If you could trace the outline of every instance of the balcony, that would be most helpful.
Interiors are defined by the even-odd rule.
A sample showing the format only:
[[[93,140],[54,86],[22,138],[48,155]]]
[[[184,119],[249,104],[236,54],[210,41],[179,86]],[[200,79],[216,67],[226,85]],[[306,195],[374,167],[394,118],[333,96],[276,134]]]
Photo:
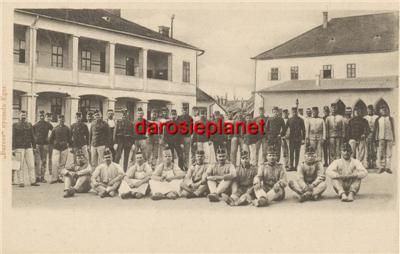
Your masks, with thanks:
[[[109,74],[107,73],[94,72],[84,71],[80,71],[79,74],[79,83],[84,85],[93,86],[107,87],[111,87],[110,82]]]
[[[147,81],[147,91],[160,92],[177,93],[194,94],[196,93],[196,89],[194,85],[185,83],[186,84],[180,83],[178,83],[165,80],[149,79]]]
[[[122,75],[116,75],[115,78],[115,87],[118,88],[128,89],[139,90],[143,90],[144,88],[144,80],[141,78],[136,77],[132,76]]]
[[[17,79],[27,80],[30,79],[29,66],[28,64],[20,63],[14,63],[14,78]]]
[[[63,68],[51,67],[37,66],[36,69],[36,79],[39,81],[52,82],[52,83],[56,82],[63,83],[71,83],[72,81],[72,71],[71,69]]]

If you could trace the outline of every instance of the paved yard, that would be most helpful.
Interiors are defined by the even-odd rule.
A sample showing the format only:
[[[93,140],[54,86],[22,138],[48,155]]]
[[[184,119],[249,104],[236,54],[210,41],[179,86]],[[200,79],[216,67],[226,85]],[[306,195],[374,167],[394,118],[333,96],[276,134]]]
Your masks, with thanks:
[[[360,193],[354,203],[343,203],[338,200],[330,184],[323,200],[316,202],[308,202],[300,204],[291,190],[287,188],[287,198],[282,202],[273,204],[266,208],[244,207],[229,207],[222,202],[210,204],[206,199],[152,201],[148,198],[141,200],[122,200],[118,197],[101,199],[93,194],[77,194],[75,198],[63,199],[63,184],[43,184],[39,187],[12,187],[12,199],[13,213],[9,222],[14,230],[7,232],[5,242],[7,247],[19,253],[25,251],[49,252],[60,250],[71,252],[83,251],[88,252],[112,251],[116,252],[151,251],[185,252],[192,251],[223,252],[265,252],[320,252],[324,251],[337,252],[355,251],[376,253],[387,252],[397,252],[397,228],[396,175],[370,173],[362,184]],[[87,245],[76,244],[81,241],[91,243]],[[288,177],[293,180],[295,174],[291,172]],[[23,243],[17,240],[24,237]]]

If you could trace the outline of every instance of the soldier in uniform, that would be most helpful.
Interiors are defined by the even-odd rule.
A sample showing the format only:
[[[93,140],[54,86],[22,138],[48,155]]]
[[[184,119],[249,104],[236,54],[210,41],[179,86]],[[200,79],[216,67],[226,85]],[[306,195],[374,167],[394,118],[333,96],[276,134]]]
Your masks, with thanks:
[[[260,133],[259,134],[259,139],[257,140],[256,147],[256,165],[258,165],[259,153],[260,149],[262,149],[262,157],[263,159],[266,158],[267,145],[266,138],[266,125],[269,117],[265,116],[265,112],[264,107],[259,107],[259,115],[253,120],[258,124],[260,124],[260,121],[263,120],[264,124],[263,129],[264,127],[264,134]]]
[[[148,144],[148,137],[146,131],[146,129],[142,129],[143,125],[138,123],[145,121],[144,117],[144,113],[143,109],[140,107],[138,108],[137,109],[137,119],[133,122],[134,128],[134,146],[135,144],[133,151],[133,155],[132,159],[134,164],[136,155],[135,154],[138,149],[139,149],[143,152],[144,158],[147,162],[148,158],[148,154],[147,156],[148,150],[147,146]]]
[[[303,143],[304,145],[305,131],[304,120],[298,116],[297,107],[292,107],[292,117],[287,121],[285,129],[286,131],[286,137],[289,141],[289,152],[290,166],[288,171],[296,171],[299,161],[300,150]]]
[[[324,167],[326,167],[328,166],[329,156],[329,149],[328,151],[329,145],[327,138],[326,140],[326,135],[325,138],[325,142],[324,140],[323,145],[324,163]],[[326,119],[330,114],[330,110],[328,106],[324,106],[323,109],[323,117],[324,123],[326,123]]]
[[[70,128],[65,125],[65,118],[62,114],[59,117],[59,125],[55,127],[52,131],[49,141],[53,146],[53,156],[52,161],[53,165],[52,167],[53,171],[52,172],[52,176],[50,184],[59,183],[63,183],[60,176],[61,170],[65,167],[68,157],[69,152],[67,147],[71,147],[71,141],[72,141]]]
[[[20,115],[19,122],[13,124],[12,139],[12,144],[13,154],[20,163],[20,168],[17,172],[19,183],[19,187],[25,187],[25,175],[29,176],[31,186],[40,186],[36,181],[34,163],[34,158],[33,149],[36,149],[36,145],[34,137],[34,132],[33,127],[31,123],[27,122],[27,115],[26,111],[20,111]],[[25,161],[27,167],[23,167]]]
[[[104,162],[97,166],[92,175],[91,179],[91,183],[92,187],[100,198],[109,197],[114,197],[117,195],[117,191],[121,183],[121,182],[125,175],[121,167],[116,163],[112,162],[112,153],[108,148],[104,148]]]
[[[289,168],[289,142],[285,135],[282,136],[281,148],[281,152],[283,159],[283,164],[286,170],[290,169]],[[288,115],[289,115],[288,111],[287,109],[283,109],[282,112],[283,118],[285,125],[285,134],[286,132],[286,125],[289,119]]]
[[[318,116],[319,112],[317,107],[313,107],[312,110],[312,117],[307,120],[305,124],[306,142],[309,146],[313,148],[319,161],[322,161],[322,145],[324,142],[326,138],[326,128],[324,120]]]
[[[136,157],[135,164],[128,169],[125,176],[123,181],[122,181],[118,191],[121,198],[124,199],[131,198],[135,198],[139,199],[145,196],[147,192],[150,180],[153,172],[150,166],[144,159],[142,152],[140,150],[136,152]]]
[[[89,159],[89,163],[90,165],[92,161],[91,152],[91,145],[90,141],[91,131],[91,126],[94,120],[93,112],[92,111],[88,111],[86,116],[87,122],[85,124],[87,125],[89,132],[89,142],[88,151]]]
[[[115,128],[116,126],[114,118],[114,110],[112,109],[108,109],[107,114],[107,121],[106,121],[108,125],[110,133],[109,134],[110,140],[108,148],[109,148],[112,153],[113,158],[115,158],[116,152],[114,148],[115,136]]]
[[[275,201],[282,201],[285,197],[285,188],[287,184],[286,172],[282,164],[278,164],[278,156],[279,152],[277,148],[273,146],[268,147],[267,158],[266,162],[262,165],[259,166],[257,175],[254,179],[254,190],[256,198],[253,202],[253,205],[257,207],[267,206],[270,202]]]
[[[53,148],[52,144],[49,143],[48,146],[48,165],[49,173],[51,176],[52,172],[52,156]],[[53,123],[52,120],[52,113],[46,113],[46,122],[50,123],[52,126],[52,130],[56,125],[56,123]],[[48,138],[50,137],[51,131],[48,134]]]
[[[74,163],[76,159],[76,153],[78,150],[83,153],[87,161],[89,161],[88,147],[89,143],[89,131],[87,125],[82,122],[82,113],[77,111],[76,116],[76,121],[75,123],[71,125],[72,147],[72,151],[74,158]]]
[[[182,181],[186,174],[178,167],[177,163],[173,162],[172,150],[167,146],[163,149],[163,163],[159,164],[153,173],[152,177],[150,181],[150,187],[152,195],[152,200],[171,199],[177,199],[179,196],[180,188]]]
[[[116,139],[115,139],[117,146],[116,157],[114,161],[114,162],[119,163],[120,160],[122,156],[122,152],[124,154],[123,163],[123,168],[124,172],[126,172],[128,165],[128,161],[132,145],[133,145],[133,140],[134,126],[132,122],[127,119],[127,111],[125,108],[122,112],[122,119],[118,121],[117,120],[116,129]]]
[[[187,134],[179,134],[183,136],[181,141],[183,145],[183,171],[187,171],[189,167],[189,161],[191,145],[191,135],[189,131],[188,130]],[[182,109],[182,113],[183,114],[178,117],[178,123],[184,122],[189,127],[193,119],[189,114],[187,108],[183,107]]]
[[[236,177],[233,181],[231,187],[231,197],[224,193],[221,194],[222,199],[230,206],[235,206],[246,205],[252,202],[255,198],[253,186],[253,181],[257,173],[257,168],[255,165],[251,165],[249,159],[249,155],[247,151],[243,151],[241,154],[241,160],[240,164],[237,169],[236,173]]]
[[[227,135],[223,134],[225,133],[220,134],[217,132],[211,136],[210,139],[213,143],[213,146],[215,155],[215,157],[217,153],[215,152],[220,148],[226,148],[227,139]],[[222,124],[223,127],[224,120],[223,116],[219,111],[215,111],[214,113],[215,121],[214,119],[215,124],[218,124],[218,122],[221,118]]]
[[[92,160],[91,164],[93,168],[102,163],[104,159],[104,154],[105,148],[109,146],[109,142],[111,141],[109,128],[107,123],[102,119],[102,115],[100,111],[96,111],[94,115],[95,116],[95,120],[91,125],[89,137],[89,142],[91,146],[91,154]]]
[[[200,134],[196,132],[194,132],[193,135],[193,142],[196,147],[196,151],[200,151],[198,150],[204,151],[205,155],[205,162],[207,163],[211,163],[210,159],[211,161],[210,154],[211,156],[210,150],[210,146],[212,143],[212,141],[210,141],[209,137],[207,137],[206,133]],[[204,113],[202,111],[200,122],[202,122],[206,127],[208,121]]]
[[[75,159],[73,164],[68,167],[61,170],[61,174],[63,175],[64,179],[64,198],[72,197],[76,193],[87,193],[91,188],[90,180],[92,169],[88,162],[88,160],[85,156],[84,150],[78,149],[75,152]]]
[[[333,161],[326,170],[326,174],[331,180],[333,187],[335,191],[343,202],[352,202],[354,199],[360,188],[361,180],[367,176],[368,172],[363,166],[361,162],[351,157],[352,150],[350,145],[347,143],[343,143],[341,150],[341,158]]]
[[[206,172],[205,176],[210,193],[208,196],[207,196],[210,202],[216,202],[220,201],[220,194],[227,192],[232,182],[236,176],[236,171],[234,165],[226,161],[226,150],[222,148],[217,150],[217,162],[209,166]]]
[[[394,120],[388,113],[387,107],[383,105],[380,109],[380,115],[375,122],[375,129],[374,127],[375,132],[374,136],[378,143],[379,144],[378,149],[378,161],[379,173],[385,172],[392,174],[391,165],[392,150],[392,146],[394,146],[395,142],[395,133]]]
[[[176,159],[177,160],[179,168],[183,170],[184,166],[183,153],[182,147],[183,141],[183,136],[178,132],[174,134],[173,133],[169,133],[168,129],[169,127],[169,131],[175,129],[167,126],[163,136],[163,143],[171,149],[173,157],[173,159],[176,163]],[[167,123],[171,124],[170,126],[174,124],[174,125],[179,126],[179,121],[177,116],[177,112],[174,108],[171,111],[171,118]],[[178,158],[175,158],[175,152],[177,153],[176,154]]]
[[[247,151],[248,155],[250,155],[250,164],[256,166],[257,164],[257,158],[256,145],[258,138],[259,140],[259,135],[255,135],[246,132],[243,136],[244,142],[243,151]],[[251,113],[248,113],[246,116],[246,122],[247,124],[251,123],[253,118],[252,117]]]
[[[242,128],[239,128],[238,134],[236,131],[232,136],[231,143],[231,152],[230,156],[231,162],[235,167],[237,164],[237,157],[238,151],[242,152],[244,145],[244,139],[242,131]],[[234,124],[235,126],[237,122],[243,122],[245,121],[242,110],[239,110],[235,116],[234,119]]]
[[[35,153],[36,182],[47,183],[44,177],[45,175],[47,164],[48,149],[49,139],[50,134],[53,127],[49,122],[45,121],[45,116],[44,111],[40,111],[40,119],[33,127],[35,137],[36,145],[37,145]]]
[[[267,143],[269,147],[275,147],[275,148],[278,152],[278,162],[280,159],[281,139],[284,135],[286,127],[285,124],[284,120],[280,117],[278,116],[279,112],[279,108],[277,107],[273,107],[272,112],[273,116],[269,118],[267,123],[266,130],[267,139]]]
[[[367,120],[363,118],[362,113],[360,108],[355,108],[355,117],[349,120],[346,137],[348,137],[350,146],[352,147],[352,156],[364,164],[365,164],[366,160],[365,155],[365,140],[369,133],[369,126]]]
[[[300,166],[298,170],[298,176],[295,182],[290,180],[288,185],[293,191],[299,195],[299,201],[302,202],[309,200],[319,200],[327,187],[325,180],[326,179],[324,170],[322,162],[318,160],[318,158],[313,147],[311,146],[306,149],[305,158],[304,162]]]
[[[206,193],[208,189],[207,185],[207,181],[205,177],[205,173],[207,169],[208,165],[204,161],[205,157],[204,156],[204,151],[200,150],[196,151],[195,162],[188,170],[184,179],[181,184],[181,197],[192,198],[203,197]]]
[[[368,136],[366,140],[366,152],[367,168],[376,168],[376,154],[377,152],[375,139],[374,135],[375,131],[375,122],[378,117],[378,116],[374,114],[374,109],[373,105],[368,105],[367,108],[367,115],[363,117],[367,120],[369,127],[369,132]]]
[[[348,128],[349,122],[352,117],[352,108],[350,107],[346,107],[345,109],[345,113],[343,118],[344,122],[344,135],[343,142],[349,142],[348,132]]]
[[[329,161],[330,163],[334,161],[335,160],[340,158],[340,149],[343,142],[344,134],[345,130],[344,124],[345,126],[344,120],[342,116],[337,114],[337,107],[336,103],[332,103],[331,106],[331,115],[326,118],[326,127],[327,139],[329,139]]]
[[[149,154],[148,162],[153,169],[156,167],[158,160],[159,155],[160,135],[158,134],[148,133],[148,151],[149,149],[148,156]],[[157,124],[157,126],[159,126],[158,117],[158,113],[156,109],[152,109],[150,119],[146,122]]]

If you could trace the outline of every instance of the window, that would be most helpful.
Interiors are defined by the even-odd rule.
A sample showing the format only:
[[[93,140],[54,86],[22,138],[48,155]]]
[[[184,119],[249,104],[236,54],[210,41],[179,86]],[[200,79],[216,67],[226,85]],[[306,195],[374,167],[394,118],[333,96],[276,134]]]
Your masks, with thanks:
[[[323,69],[322,73],[323,79],[331,79],[332,77],[332,65],[323,65]]]
[[[58,97],[52,98],[51,99],[51,113],[54,115],[61,115],[62,109],[62,98]]]
[[[347,64],[347,78],[356,78],[356,64]]]
[[[135,64],[134,58],[131,57],[127,57],[126,60],[126,67],[125,65],[126,75],[129,76],[134,76],[135,74],[135,67],[134,62]]]
[[[52,58],[51,62],[52,66],[57,67],[63,68],[63,51],[62,47],[56,46],[52,46]]]
[[[87,50],[82,50],[81,53],[81,70],[90,71],[91,71],[91,52]]]
[[[292,66],[290,70],[291,72],[291,80],[298,80],[298,66]]]
[[[271,80],[279,80],[279,69],[277,68],[271,68],[270,79]]]
[[[19,63],[25,63],[25,48],[26,50],[25,42],[24,40],[20,40],[19,43]]]
[[[183,64],[183,82],[188,83],[190,82],[190,62],[188,62],[184,61]]]
[[[105,56],[105,52],[103,51],[101,52],[100,53],[100,72],[105,73],[106,71]]]

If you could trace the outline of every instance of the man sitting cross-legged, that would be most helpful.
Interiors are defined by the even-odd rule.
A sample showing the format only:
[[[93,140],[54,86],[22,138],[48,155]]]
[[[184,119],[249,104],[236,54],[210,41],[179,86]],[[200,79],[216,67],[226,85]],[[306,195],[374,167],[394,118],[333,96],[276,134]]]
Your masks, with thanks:
[[[133,198],[137,198],[139,199],[145,196],[148,189],[149,184],[148,183],[151,178],[152,174],[152,170],[150,166],[144,159],[142,152],[138,150],[135,155],[136,159],[135,164],[128,169],[124,178],[118,190],[119,194],[122,199]]]
[[[64,177],[64,187],[65,185],[64,193],[64,197],[66,198],[74,196],[75,193],[87,193],[91,189],[90,180],[90,176],[92,172],[92,168],[89,164],[83,151],[79,149],[75,153],[76,158],[76,162],[70,166],[61,170],[61,173]]]
[[[214,164],[209,166],[207,170],[205,175],[209,189],[210,193],[208,196],[209,202],[218,202],[221,194],[227,191],[236,176],[236,171],[234,165],[230,163],[227,163],[226,156],[226,151],[222,148],[217,149],[217,162]]]
[[[177,199],[179,196],[180,187],[182,180],[185,176],[185,173],[178,167],[177,163],[173,162],[172,152],[169,147],[165,147],[163,151],[163,162],[157,166],[154,172],[150,181],[150,187],[152,195],[152,200],[169,199]]]
[[[221,194],[223,200],[229,205],[233,206],[246,205],[252,202],[255,198],[253,186],[253,182],[254,178],[257,174],[257,167],[250,164],[249,154],[246,150],[241,153],[241,158],[239,167],[237,169],[236,173],[236,177],[231,186],[232,194],[230,197],[225,193]]]
[[[181,184],[181,196],[188,198],[202,197],[208,191],[207,185],[207,181],[205,177],[205,173],[208,165],[204,162],[205,158],[205,154],[203,150],[197,150],[195,157],[195,164],[191,166],[187,172],[185,177]]]
[[[334,189],[340,198],[344,202],[352,202],[355,196],[358,192],[360,188],[361,183],[361,179],[366,177],[368,175],[368,171],[364,167],[360,161],[351,157],[352,151],[351,146],[347,143],[343,143],[341,151],[341,158],[333,161],[329,166],[326,171],[326,175],[332,179],[332,184]]]
[[[286,173],[281,163],[277,163],[278,153],[277,149],[280,149],[280,147],[275,146],[268,147],[267,156],[267,160],[264,164],[259,166],[257,175],[254,179],[254,190],[256,198],[258,198],[253,201],[253,205],[257,207],[267,206],[271,201],[280,201],[284,199],[285,195],[285,188],[287,184]]]
[[[307,200],[317,200],[321,198],[323,192],[326,190],[327,186],[325,180],[326,179],[322,162],[317,159],[316,153],[313,147],[309,146],[306,150],[305,155],[305,160],[300,166],[298,170],[298,179],[295,181],[289,181],[289,187],[295,192],[299,195],[299,201],[303,202]]]
[[[95,170],[92,175],[91,182],[92,180],[92,187],[101,198],[109,196],[113,197],[117,195],[117,191],[125,174],[123,170],[119,164],[112,162],[112,155],[110,150],[107,147],[104,152],[104,162],[97,166]]]

